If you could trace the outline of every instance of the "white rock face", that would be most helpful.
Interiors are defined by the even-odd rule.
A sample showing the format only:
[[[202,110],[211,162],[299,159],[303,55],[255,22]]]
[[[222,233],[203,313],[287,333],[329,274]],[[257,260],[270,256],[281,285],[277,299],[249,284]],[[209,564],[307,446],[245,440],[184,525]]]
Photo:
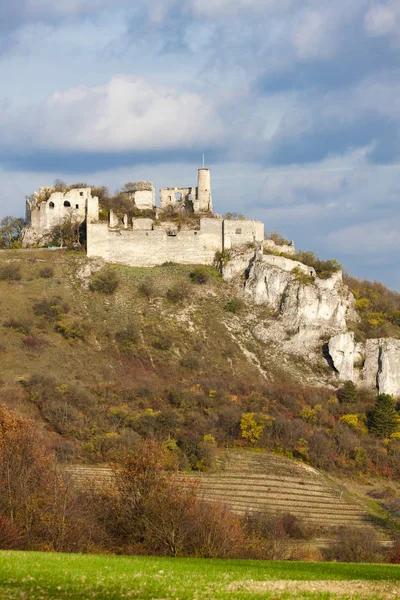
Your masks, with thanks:
[[[339,334],[331,338],[328,345],[329,353],[336,371],[338,372],[339,380],[343,381],[354,380],[354,353],[355,349],[354,334],[353,332],[348,332],[346,333]]]
[[[298,329],[304,327],[319,327],[324,323],[339,330],[347,331],[346,320],[347,313],[353,308],[353,298],[347,288],[343,285],[341,272],[335,273],[330,279],[324,280],[317,278],[313,269],[297,261],[271,255],[266,255],[261,258],[257,257],[251,266],[245,290],[253,299],[256,304],[265,304],[276,310],[287,320],[291,329]],[[302,274],[312,276],[313,280],[305,283],[298,279],[296,271]]]
[[[367,340],[365,344],[355,342],[354,333],[349,331],[346,323],[360,319],[355,309],[353,295],[343,283],[340,271],[325,280],[317,278],[313,269],[297,261],[274,255],[263,255],[259,249],[252,252],[238,251],[224,269],[224,279],[238,281],[244,293],[252,298],[255,304],[270,307],[271,315],[255,323],[252,332],[257,339],[271,346],[278,355],[294,354],[314,364],[321,360],[323,341],[329,338],[328,351],[339,381],[351,380],[360,385],[364,385],[395,396],[400,396],[400,340],[389,338]],[[242,278],[245,270],[248,275],[244,283]]]
[[[381,338],[379,339],[371,339],[366,341],[365,352],[365,361],[363,371],[363,379],[364,383],[370,386],[378,387],[379,393],[386,393],[395,396],[400,396],[400,340],[392,338]]]

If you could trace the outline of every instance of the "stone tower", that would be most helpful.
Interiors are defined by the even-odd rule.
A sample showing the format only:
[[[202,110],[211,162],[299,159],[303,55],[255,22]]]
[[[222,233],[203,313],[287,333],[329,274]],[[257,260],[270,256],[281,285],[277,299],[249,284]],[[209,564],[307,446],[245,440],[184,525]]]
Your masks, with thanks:
[[[212,201],[211,188],[210,169],[202,168],[198,170],[197,205],[195,208],[195,212],[200,211],[208,212],[212,212]]]

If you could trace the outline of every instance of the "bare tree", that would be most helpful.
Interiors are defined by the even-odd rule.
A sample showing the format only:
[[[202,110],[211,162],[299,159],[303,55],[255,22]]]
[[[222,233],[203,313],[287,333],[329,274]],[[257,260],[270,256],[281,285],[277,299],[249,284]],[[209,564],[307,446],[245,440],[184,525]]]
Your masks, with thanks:
[[[71,209],[66,216],[51,228],[50,234],[54,242],[61,247],[76,247],[81,245],[80,236],[81,218]]]
[[[0,245],[7,248],[11,248],[12,247],[20,242],[22,232],[24,225],[24,220],[21,218],[17,218],[9,216],[5,216],[0,222]]]

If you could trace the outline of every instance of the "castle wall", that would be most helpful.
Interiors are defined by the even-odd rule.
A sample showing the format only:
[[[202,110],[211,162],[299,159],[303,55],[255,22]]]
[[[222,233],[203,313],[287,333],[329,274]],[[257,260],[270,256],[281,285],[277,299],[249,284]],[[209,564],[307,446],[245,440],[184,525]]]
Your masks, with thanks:
[[[191,187],[183,188],[174,188],[171,187],[167,188],[160,188],[160,210],[168,210],[169,207],[174,210],[178,210],[182,207],[185,207],[186,203],[191,199],[192,203],[195,199],[195,188]],[[180,193],[181,197],[177,199],[175,195]]]
[[[139,190],[135,192],[133,197],[135,204],[137,208],[143,210],[148,209],[150,210],[154,208],[155,204],[155,193],[154,189],[150,190]]]
[[[265,239],[263,244],[265,248],[273,252],[283,253],[288,254],[295,255],[296,251],[295,246],[293,241],[289,244],[277,244],[271,239],[267,239],[266,241]]]
[[[30,211],[31,215],[30,222],[32,228],[43,233],[62,221],[66,217],[72,213],[83,223],[86,215],[86,205],[91,194],[91,188],[83,188],[81,189],[74,189],[65,193],[61,192],[53,192],[47,201],[38,202],[35,206],[31,207]],[[98,198],[92,198],[90,215],[93,220],[97,220],[98,216]]]
[[[106,262],[121,264],[129,266],[145,266],[149,267],[159,265],[169,261],[184,264],[212,264],[214,260],[216,251],[222,250],[222,219],[202,219],[199,232],[192,230],[179,232],[175,235],[169,235],[163,229],[145,230],[110,230],[107,224],[97,223],[87,224],[87,253],[89,257],[102,257]]]
[[[264,239],[264,225],[262,222],[251,220],[224,220],[224,248],[227,249],[248,243],[258,242],[262,243]]]

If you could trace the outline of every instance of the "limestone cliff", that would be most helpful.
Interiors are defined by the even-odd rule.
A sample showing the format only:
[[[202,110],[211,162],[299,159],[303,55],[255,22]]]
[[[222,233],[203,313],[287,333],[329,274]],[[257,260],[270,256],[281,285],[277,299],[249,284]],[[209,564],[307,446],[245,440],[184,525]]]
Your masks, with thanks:
[[[255,250],[236,251],[222,271],[224,278],[229,281],[235,281],[245,297],[249,298],[256,306],[267,306],[270,311],[270,318],[260,320],[253,325],[253,336],[273,348],[274,354],[294,355],[313,364],[331,368],[325,375],[326,382],[337,386],[340,381],[350,380],[362,385],[377,388],[380,392],[400,396],[400,340],[389,338],[368,340],[364,343],[357,343],[354,334],[348,327],[358,319],[353,295],[343,282],[341,270],[336,272],[326,279],[318,278],[313,268],[287,257],[263,253],[260,247]]]

